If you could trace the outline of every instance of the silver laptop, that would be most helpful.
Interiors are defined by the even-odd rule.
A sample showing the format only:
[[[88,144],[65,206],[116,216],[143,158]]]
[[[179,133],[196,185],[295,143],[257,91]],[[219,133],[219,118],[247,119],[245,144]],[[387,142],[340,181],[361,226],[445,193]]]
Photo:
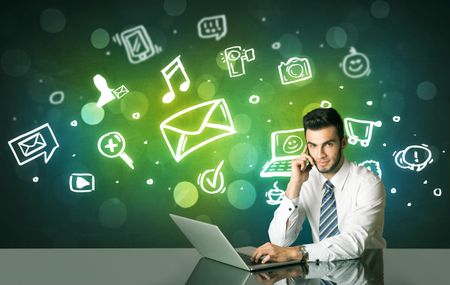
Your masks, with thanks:
[[[291,173],[291,160],[298,157],[306,146],[306,144],[302,138],[304,135],[304,128],[298,128],[300,129],[285,130],[273,132],[271,135],[271,160],[266,163],[260,173],[260,177],[290,177]]]
[[[270,262],[263,264],[259,263],[255,263],[250,260],[250,256],[256,248],[254,247],[250,247],[234,248],[218,227],[218,226],[195,220],[179,216],[173,214],[169,214],[170,216],[187,238],[202,256],[249,271],[264,269],[286,265],[299,263],[302,261],[276,262]]]

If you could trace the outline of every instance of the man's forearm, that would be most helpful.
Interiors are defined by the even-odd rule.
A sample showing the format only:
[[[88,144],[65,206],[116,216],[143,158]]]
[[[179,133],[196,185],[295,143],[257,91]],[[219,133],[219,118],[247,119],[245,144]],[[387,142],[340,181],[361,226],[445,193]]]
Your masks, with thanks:
[[[302,185],[302,182],[293,180],[291,179],[287,186],[287,188],[285,194],[290,200],[292,200],[298,197],[300,193],[300,189]]]

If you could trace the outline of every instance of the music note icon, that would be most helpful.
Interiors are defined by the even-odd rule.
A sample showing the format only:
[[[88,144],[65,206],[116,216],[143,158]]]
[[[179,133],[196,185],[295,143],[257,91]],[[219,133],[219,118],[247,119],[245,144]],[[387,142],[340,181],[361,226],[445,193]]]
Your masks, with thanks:
[[[161,71],[166,81],[169,88],[169,92],[166,93],[163,97],[162,101],[167,104],[168,103],[172,102],[175,98],[175,93],[172,86],[171,79],[178,69],[182,73],[184,80],[180,85],[178,89],[182,92],[186,92],[188,89],[190,85],[190,80],[180,59],[180,55],[179,55],[168,65],[163,69]]]

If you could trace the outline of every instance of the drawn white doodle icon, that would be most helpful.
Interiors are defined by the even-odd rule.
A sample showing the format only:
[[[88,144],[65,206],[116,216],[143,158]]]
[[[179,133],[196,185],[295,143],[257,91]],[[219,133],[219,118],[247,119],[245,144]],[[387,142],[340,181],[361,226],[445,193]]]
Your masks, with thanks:
[[[217,42],[227,34],[227,24],[225,15],[217,15],[215,16],[211,16],[202,18],[198,23],[197,27],[198,29],[198,34],[200,38],[205,39],[215,38]]]
[[[312,78],[311,68],[308,59],[304,58],[292,57],[286,62],[281,62],[278,66],[278,70],[281,82],[284,85],[295,83],[301,81],[307,80]]]
[[[382,173],[381,169],[380,164],[378,161],[372,160],[367,160],[358,164],[359,166],[363,166],[367,168],[369,170],[375,174],[380,178],[382,178]]]
[[[350,48],[350,53],[344,57],[343,61],[340,65],[343,70],[344,74],[353,79],[360,78],[365,76],[369,76],[371,72],[370,66],[370,62],[367,56],[365,54],[355,51],[357,50],[353,47]]]
[[[177,71],[180,71],[183,77],[183,82],[179,86],[179,90],[182,92],[186,92],[189,88],[190,84],[190,80],[180,59],[180,54],[174,60],[161,70],[161,72],[168,86],[169,90],[163,97],[162,102],[166,104],[172,102],[175,98],[175,94],[174,89],[172,85],[171,79]]]
[[[344,124],[346,132],[349,138],[348,141],[350,144],[354,145],[359,142],[361,146],[365,147],[369,146],[372,136],[373,131],[373,127],[382,127],[382,121],[374,121],[362,120],[351,118],[344,118]]]
[[[255,60],[255,53],[253,48],[249,49],[244,49],[240,46],[234,46],[226,49],[225,48],[223,61],[226,62],[228,69],[230,78],[241,76],[245,74],[245,63]]]
[[[59,146],[53,131],[48,123],[40,126],[9,141],[7,141],[13,153],[16,160],[19,165],[23,165],[35,159],[40,156],[44,156],[44,162],[48,163],[55,151]]]
[[[100,96],[96,104],[98,108],[102,108],[103,106],[117,98],[118,99],[122,98],[122,97],[128,93],[129,93],[128,89],[123,85],[115,89],[110,89],[106,80],[102,75],[98,74],[96,74],[93,79],[93,81],[96,87],[99,91],[100,92]]]
[[[289,177],[291,174],[291,160],[299,155],[306,145],[303,141],[304,131],[303,127],[298,129],[286,130],[273,132],[271,135],[271,152],[272,156],[270,161],[266,162],[260,174],[261,177]]]
[[[70,177],[69,183],[70,189],[73,192],[83,193],[84,192],[91,192],[95,190],[95,178],[92,174],[88,173],[72,173]]]
[[[133,64],[137,64],[150,58],[162,51],[161,47],[153,44],[147,32],[147,31],[143,25],[141,25],[128,29],[120,33],[120,37],[117,33],[112,37],[113,41],[120,46],[124,46],[126,51],[129,62]]]
[[[194,151],[212,142],[224,137],[237,133],[235,128],[227,105],[224,99],[218,99],[196,105],[183,110],[169,117],[160,124],[160,128],[164,139],[174,159],[178,162]],[[187,120],[193,123],[188,126],[186,124]]]
[[[278,181],[276,181],[273,186],[275,188],[270,190],[266,192],[265,196],[267,197],[266,203],[270,205],[278,205],[280,204],[282,200],[285,192],[277,187]]]
[[[395,151],[393,154],[396,165],[404,169],[409,169],[418,172],[422,171],[425,167],[433,162],[432,153],[426,144],[420,145],[413,145],[409,146],[403,150],[399,151]]]
[[[132,169],[134,170],[133,161],[125,152],[126,142],[123,136],[118,132],[110,132],[105,134],[99,138],[97,146],[100,153],[104,156],[108,158],[114,158],[119,157]]]
[[[200,174],[199,175],[197,181],[198,185],[200,186],[203,191],[209,194],[223,193],[226,189],[224,180],[224,176],[221,170],[222,167],[224,163],[223,159],[215,169],[209,169]]]

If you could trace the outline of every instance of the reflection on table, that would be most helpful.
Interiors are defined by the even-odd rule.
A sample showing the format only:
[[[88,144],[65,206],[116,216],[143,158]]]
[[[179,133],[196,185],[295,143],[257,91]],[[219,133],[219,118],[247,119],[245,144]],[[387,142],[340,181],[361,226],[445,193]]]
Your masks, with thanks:
[[[358,285],[363,284],[384,284],[383,263],[383,252],[380,250],[368,250],[359,259],[331,262],[311,263],[294,265],[253,272],[249,272],[205,258],[200,259],[190,276],[186,284],[190,285],[195,284],[204,284],[213,283],[218,285],[233,284],[275,284],[279,285],[288,284],[354,284]]]

